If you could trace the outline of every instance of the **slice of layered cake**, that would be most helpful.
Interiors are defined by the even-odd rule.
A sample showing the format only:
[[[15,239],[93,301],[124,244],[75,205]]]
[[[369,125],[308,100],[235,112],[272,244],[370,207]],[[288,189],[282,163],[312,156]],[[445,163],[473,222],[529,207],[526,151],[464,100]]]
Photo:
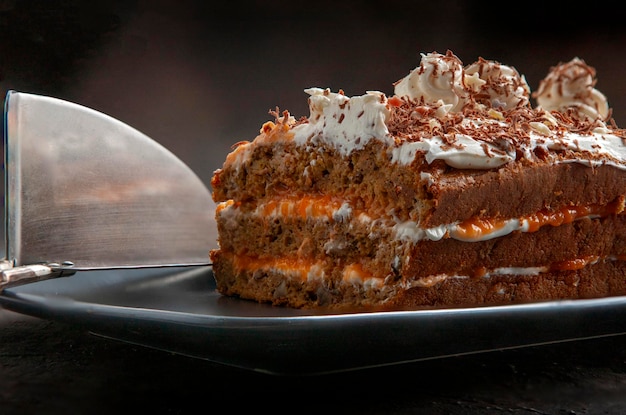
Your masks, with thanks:
[[[488,305],[559,299],[590,298],[626,294],[626,216],[623,212],[626,189],[626,132],[615,127],[605,96],[595,89],[595,70],[579,58],[553,67],[533,96],[538,104],[533,108],[528,83],[514,68],[483,59],[465,67],[453,53],[422,55],[420,65],[396,83],[393,97],[375,91],[352,97],[318,88],[308,89],[310,116],[296,119],[287,112],[272,111],[275,119],[267,122],[253,142],[238,142],[212,180],[220,247],[210,253],[218,290],[225,295],[294,307],[402,309]]]

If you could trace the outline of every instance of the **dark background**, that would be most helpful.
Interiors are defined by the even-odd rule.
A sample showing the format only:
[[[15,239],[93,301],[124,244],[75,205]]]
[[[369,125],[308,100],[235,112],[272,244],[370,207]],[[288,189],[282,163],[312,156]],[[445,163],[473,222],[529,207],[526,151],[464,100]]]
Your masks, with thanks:
[[[208,184],[234,142],[252,139],[277,105],[298,117],[309,114],[303,89],[314,86],[342,89],[349,95],[360,95],[371,89],[392,94],[392,84],[418,65],[421,52],[452,50],[467,65],[480,56],[516,67],[534,91],[551,66],[578,56],[597,69],[599,89],[607,95],[618,125],[626,126],[626,22],[624,13],[602,1],[577,5],[567,2],[405,1],[393,0],[343,3],[329,0],[251,2],[103,0],[90,1],[0,0],[0,94],[12,89],[66,99],[104,112],[142,131],[174,152]],[[57,413],[152,413],[173,414],[211,412],[225,408],[256,412],[262,407],[275,413],[500,414],[622,414],[626,412],[626,335],[444,359],[317,378],[276,378],[92,336],[81,328],[23,316],[0,309],[0,414]]]
[[[343,89],[347,95],[360,95],[371,89],[393,94],[393,83],[419,64],[420,53],[453,51],[466,65],[472,63],[480,56],[516,67],[534,91],[551,66],[578,56],[598,71],[598,88],[607,95],[618,125],[626,126],[626,83],[622,75],[626,57],[626,26],[624,13],[599,2],[579,7],[564,2],[414,1],[393,0],[344,3],[326,0],[303,2],[281,0],[249,2],[102,0],[90,1],[0,0],[0,94],[9,89],[55,96],[91,107],[121,120],[163,144],[189,165],[207,184],[234,142],[253,139],[264,122],[273,118],[267,112],[277,107],[288,110],[297,118],[308,113],[306,87]]]

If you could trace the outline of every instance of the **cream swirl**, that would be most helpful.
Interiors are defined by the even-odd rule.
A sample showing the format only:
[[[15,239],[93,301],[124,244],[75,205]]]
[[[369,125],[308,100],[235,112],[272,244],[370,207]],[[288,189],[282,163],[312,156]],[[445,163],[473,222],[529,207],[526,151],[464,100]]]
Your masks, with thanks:
[[[560,64],[552,68],[549,74],[541,81],[538,89],[533,95],[539,106],[548,111],[554,111],[565,112],[569,109],[575,109],[580,116],[594,120],[605,121],[609,114],[609,108],[607,99],[601,92],[594,88],[596,81],[595,69],[589,66],[582,60],[575,58],[569,62]]]
[[[395,95],[408,97],[413,100],[427,104],[438,104],[440,100],[448,111],[455,112],[461,111],[463,107],[468,101],[469,95],[463,81],[463,63],[449,50],[445,56],[435,52],[422,55],[420,65],[414,69],[405,77],[394,83]]]
[[[477,103],[481,104],[485,104],[489,107],[501,110],[507,110],[522,106],[529,105],[530,89],[523,75],[522,76],[512,67],[500,64],[500,63],[479,58],[479,60],[465,68],[465,82],[468,87],[472,87],[474,92],[473,96]],[[484,82],[475,82],[476,77]]]

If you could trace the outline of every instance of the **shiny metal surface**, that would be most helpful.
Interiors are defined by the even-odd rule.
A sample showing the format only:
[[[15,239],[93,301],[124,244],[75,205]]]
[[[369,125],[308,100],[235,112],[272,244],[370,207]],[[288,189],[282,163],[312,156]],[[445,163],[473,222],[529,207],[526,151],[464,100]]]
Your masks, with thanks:
[[[49,97],[10,91],[5,102],[5,169],[6,259],[15,266],[44,263],[73,264],[73,270],[199,264],[208,264],[208,251],[216,245],[217,232],[213,215],[215,207],[209,191],[193,171],[168,150],[145,135],[120,121],[94,110],[69,102]]]

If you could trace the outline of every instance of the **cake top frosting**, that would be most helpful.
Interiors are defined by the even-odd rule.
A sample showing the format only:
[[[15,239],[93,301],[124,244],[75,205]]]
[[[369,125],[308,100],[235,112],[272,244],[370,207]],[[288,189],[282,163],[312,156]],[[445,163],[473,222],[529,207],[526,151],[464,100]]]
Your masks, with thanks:
[[[569,62],[553,67],[547,77],[541,81],[539,88],[533,96],[544,110],[563,112],[574,111],[579,115],[592,120],[599,119],[606,120],[609,115],[609,107],[607,99],[601,92],[594,88],[596,81],[596,74],[595,69],[589,66],[582,60],[575,58]]]
[[[365,146],[373,139],[387,144],[395,163],[409,164],[418,159],[431,163],[438,159],[457,169],[485,169],[498,167],[519,159],[537,160],[549,158],[555,162],[578,162],[590,165],[607,164],[626,169],[625,131],[618,128],[610,117],[611,111],[606,97],[595,88],[596,71],[579,58],[554,66],[533,95],[537,102],[536,108],[530,102],[531,90],[525,78],[515,68],[481,58],[466,67],[450,50],[444,55],[436,52],[422,54],[420,64],[407,75],[393,84],[395,93],[389,97],[380,91],[368,91],[362,96],[347,97],[342,91],[332,93],[329,89],[311,88],[304,90],[309,96],[310,115],[297,120],[288,113],[273,112],[277,120],[265,124],[257,141],[267,140],[274,128],[281,126],[298,145],[307,146],[323,143],[346,155]]]
[[[530,93],[530,89],[524,77],[520,75],[514,68],[481,58],[471,65],[464,67],[461,61],[449,50],[445,55],[435,53],[423,54],[420,65],[403,78],[395,83],[395,95],[409,98],[417,103],[429,105],[443,105],[446,112],[462,112],[468,108],[479,106],[505,110],[528,105]]]

